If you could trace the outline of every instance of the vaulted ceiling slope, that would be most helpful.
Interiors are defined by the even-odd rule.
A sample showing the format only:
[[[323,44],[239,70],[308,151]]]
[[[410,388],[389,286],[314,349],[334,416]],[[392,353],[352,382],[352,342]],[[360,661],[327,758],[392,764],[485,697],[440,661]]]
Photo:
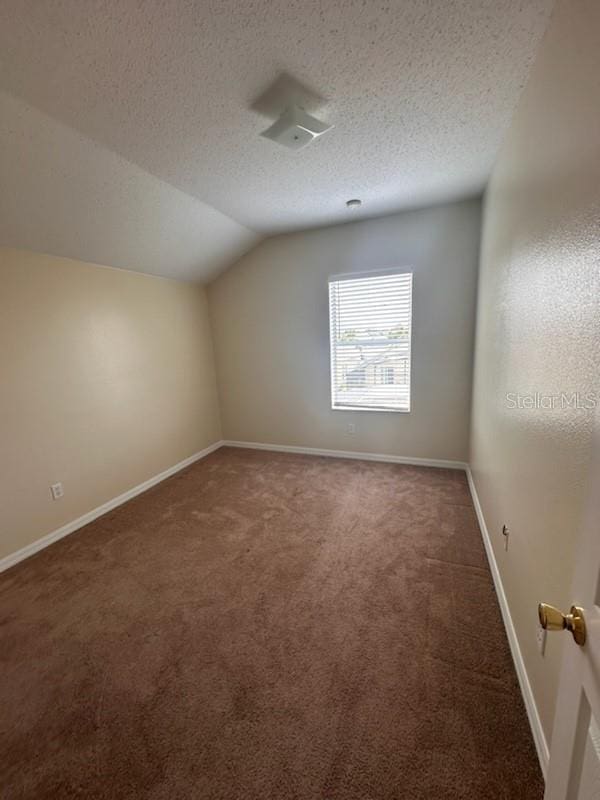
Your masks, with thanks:
[[[257,243],[259,236],[208,205],[153,176],[111,151],[15,98],[0,92],[0,244],[183,280],[204,281],[213,277]]]
[[[116,154],[19,100],[0,91],[0,244],[183,280],[205,281],[216,275],[257,243],[259,236],[203,202],[158,179]]]
[[[328,0],[146,0],[142,3],[119,0],[3,0],[0,15],[1,154],[0,242],[178,277],[208,278],[248,249],[263,235],[348,220],[345,199],[362,197],[361,216],[375,216],[473,194],[483,189],[551,11],[553,0]],[[258,135],[272,122],[256,108],[257,99],[281,73],[289,73],[320,98],[319,115],[336,127],[303,151],[291,152]]]

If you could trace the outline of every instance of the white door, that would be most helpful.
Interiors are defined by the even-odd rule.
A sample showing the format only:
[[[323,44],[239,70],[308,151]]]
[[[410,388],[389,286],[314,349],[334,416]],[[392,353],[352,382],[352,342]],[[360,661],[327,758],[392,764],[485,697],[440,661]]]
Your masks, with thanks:
[[[549,771],[546,787],[545,800],[600,800],[600,414],[596,413],[593,452],[586,510],[579,540],[571,603],[582,608],[586,631],[586,640],[584,646],[578,646],[567,629],[560,635],[569,637],[562,669],[557,708],[552,736]],[[564,621],[571,627],[572,618]],[[562,609],[568,615],[569,609]]]

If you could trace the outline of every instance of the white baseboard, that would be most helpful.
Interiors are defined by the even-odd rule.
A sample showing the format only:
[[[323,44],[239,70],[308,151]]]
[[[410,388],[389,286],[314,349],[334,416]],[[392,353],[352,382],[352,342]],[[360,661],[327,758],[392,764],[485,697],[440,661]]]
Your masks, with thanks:
[[[376,461],[411,465],[466,470],[468,465],[464,462],[458,461],[398,456],[397,455],[326,449],[308,447],[227,440],[223,440],[222,445],[231,447],[303,454],[330,457]]]
[[[514,663],[538,756],[542,772],[546,779],[549,760],[549,750],[531,687],[507,601],[498,567],[491,542],[490,535],[487,527],[470,468],[467,466],[467,478],[491,572]]]
[[[222,440],[211,445],[134,487],[70,522],[51,532],[19,550],[0,559],[0,573],[62,538],[70,534],[131,499],[188,466],[208,455],[223,445]]]

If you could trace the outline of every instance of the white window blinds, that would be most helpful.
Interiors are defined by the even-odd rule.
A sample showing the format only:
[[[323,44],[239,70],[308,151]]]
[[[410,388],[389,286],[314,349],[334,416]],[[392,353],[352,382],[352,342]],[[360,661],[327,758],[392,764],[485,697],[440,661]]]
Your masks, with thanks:
[[[412,307],[412,273],[387,272],[363,275],[333,276],[329,283],[332,409],[360,409],[402,411],[410,411],[411,333]]]

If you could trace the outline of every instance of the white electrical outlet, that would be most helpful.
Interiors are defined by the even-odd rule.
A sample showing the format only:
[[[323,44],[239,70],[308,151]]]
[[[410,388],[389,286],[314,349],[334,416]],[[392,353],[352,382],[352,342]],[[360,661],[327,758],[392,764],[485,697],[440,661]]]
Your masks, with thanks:
[[[64,493],[63,487],[61,482],[57,482],[59,483],[54,484],[50,487],[53,500],[57,500],[63,497]]]
[[[547,631],[540,626],[539,621],[536,626],[536,638],[538,650],[543,657],[545,653]]]
[[[353,423],[348,423],[347,426],[347,433],[351,435],[355,434],[356,430],[356,425]]]

